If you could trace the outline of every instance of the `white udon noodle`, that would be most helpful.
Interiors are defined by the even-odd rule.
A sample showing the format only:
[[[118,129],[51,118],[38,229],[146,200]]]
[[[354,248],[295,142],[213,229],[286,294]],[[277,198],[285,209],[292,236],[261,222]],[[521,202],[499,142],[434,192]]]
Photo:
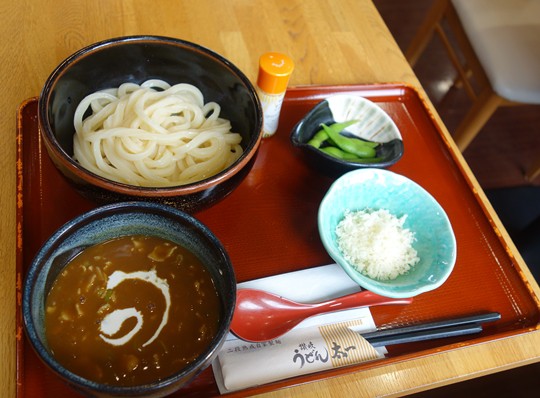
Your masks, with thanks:
[[[167,187],[196,182],[219,173],[237,160],[242,155],[241,135],[231,132],[231,122],[219,117],[221,107],[215,102],[204,103],[202,92],[195,86],[188,84],[177,84],[173,86],[162,80],[149,80],[139,85],[132,83],[124,83],[119,87],[96,92],[85,97],[77,107],[74,117],[74,159],[91,172],[108,179],[132,185],[150,187]],[[90,107],[92,114],[83,120],[85,114]]]

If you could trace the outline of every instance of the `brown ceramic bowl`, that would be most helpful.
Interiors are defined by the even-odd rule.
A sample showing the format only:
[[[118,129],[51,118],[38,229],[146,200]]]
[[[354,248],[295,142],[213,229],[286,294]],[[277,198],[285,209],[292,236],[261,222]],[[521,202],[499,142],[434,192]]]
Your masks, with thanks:
[[[91,45],[76,52],[61,63],[48,78],[41,93],[38,104],[39,127],[45,147],[54,164],[79,193],[99,204],[131,200],[157,201],[193,213],[208,207],[222,199],[235,189],[252,168],[261,142],[262,110],[254,87],[245,75],[229,61],[212,51],[196,44],[173,38],[149,36],[131,36],[111,39]],[[243,154],[236,162],[221,172],[198,182],[166,188],[141,187],[115,182],[88,171],[73,159],[73,115],[80,101],[89,94],[102,89],[117,87],[124,82],[141,83],[151,78],[166,80],[169,84],[190,83],[201,90],[206,102],[215,100],[221,107],[220,116],[230,120],[234,131],[242,135]]]

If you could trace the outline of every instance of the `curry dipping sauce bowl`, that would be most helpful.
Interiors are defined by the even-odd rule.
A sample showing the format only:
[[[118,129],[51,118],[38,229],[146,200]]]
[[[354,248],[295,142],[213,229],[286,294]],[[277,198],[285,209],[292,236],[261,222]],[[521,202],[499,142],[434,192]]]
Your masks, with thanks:
[[[319,102],[295,125],[290,135],[290,141],[306,162],[311,167],[318,172],[334,178],[353,170],[365,168],[386,168],[391,166],[401,159],[404,152],[404,146],[401,134],[397,126],[388,114],[374,102],[366,98],[352,94],[335,94]],[[377,144],[375,159],[355,160],[355,161],[338,158],[330,155],[313,146],[308,143],[321,128],[322,123],[329,126],[335,123],[347,122],[353,120],[359,121],[343,130],[343,135],[353,138],[360,138]],[[323,143],[322,148],[327,144]]]
[[[449,218],[442,207],[431,194],[418,184],[405,176],[384,169],[361,169],[346,173],[333,183],[322,200],[318,212],[318,227],[321,240],[330,257],[361,287],[383,296],[395,298],[409,298],[439,288],[450,277],[455,264],[457,252],[455,236]],[[384,209],[397,218],[406,217],[403,227],[415,235],[411,246],[416,250],[419,261],[406,272],[394,279],[382,280],[370,277],[358,271],[345,257],[340,248],[336,231],[338,225],[348,211],[375,211]],[[387,248],[385,252],[391,251],[391,247],[381,246]]]
[[[262,109],[254,87],[244,73],[228,60],[211,50],[194,43],[178,39],[158,36],[129,36],[110,39],[87,46],[74,53],[60,63],[46,80],[38,101],[38,120],[42,139],[47,152],[55,166],[80,194],[100,205],[116,202],[138,200],[159,202],[173,206],[189,213],[194,213],[210,206],[227,196],[241,183],[253,166],[262,138]],[[220,117],[231,120],[231,131],[241,134],[243,154],[232,164],[220,172],[199,181],[170,187],[143,187],[116,182],[88,171],[73,159],[74,114],[81,100],[90,94],[103,89],[116,88],[127,81],[140,84],[150,79],[160,79],[170,84],[187,83],[195,86],[202,92],[205,104],[212,100],[221,106]]]
[[[55,373],[74,389],[86,395],[104,397],[129,396],[160,397],[173,393],[188,383],[210,364],[217,355],[228,333],[236,301],[236,280],[233,268],[226,250],[210,230],[191,215],[169,206],[149,202],[137,201],[112,204],[99,207],[68,222],[57,230],[43,245],[33,260],[25,278],[22,301],[23,320],[26,334],[33,348],[42,361]],[[83,248],[126,235],[144,235],[162,238],[182,246],[195,255],[209,272],[213,280],[219,298],[220,316],[215,336],[198,357],[184,368],[174,374],[146,384],[133,386],[117,386],[102,384],[84,378],[72,372],[61,365],[50,351],[46,335],[45,320],[45,308],[46,298],[53,283],[68,261]]]

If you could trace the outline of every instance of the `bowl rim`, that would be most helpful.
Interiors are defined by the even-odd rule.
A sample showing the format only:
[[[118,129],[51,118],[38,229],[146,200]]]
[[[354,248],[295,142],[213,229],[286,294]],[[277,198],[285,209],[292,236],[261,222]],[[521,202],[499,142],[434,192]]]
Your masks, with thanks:
[[[24,330],[31,345],[41,360],[58,375],[77,388],[81,388],[111,394],[129,395],[135,393],[149,392],[173,386],[177,382],[183,379],[199,365],[206,362],[219,351],[229,332],[229,327],[220,327],[209,345],[196,360],[172,375],[165,377],[159,381],[132,386],[118,386],[99,383],[85,378],[71,371],[58,362],[38,336],[37,330],[31,314],[31,307],[34,285],[41,272],[41,260],[47,253],[55,251],[60,245],[57,240],[68,236],[79,228],[93,222],[94,216],[101,216],[99,220],[124,213],[149,212],[159,216],[180,219],[191,224],[197,229],[216,246],[220,254],[226,261],[230,270],[231,283],[236,290],[236,281],[234,269],[230,258],[223,245],[210,229],[195,217],[183,211],[170,206],[152,202],[132,201],[114,203],[98,207],[69,220],[55,231],[43,244],[33,259],[28,269],[23,284],[21,308]],[[236,304],[233,302],[230,310],[225,313],[221,322],[225,325],[230,325]],[[236,294],[232,295],[234,301],[236,300]]]
[[[178,38],[156,35],[131,35],[114,37],[90,44],[74,52],[59,63],[47,78],[38,98],[38,120],[46,148],[54,153],[64,167],[87,183],[128,196],[145,197],[153,197],[157,194],[166,197],[175,196],[179,194],[192,194],[206,190],[230,178],[251,161],[262,141],[262,128],[263,124],[262,107],[256,91],[252,83],[242,71],[230,61],[218,53],[199,44]],[[256,113],[261,116],[257,122],[255,139],[248,142],[240,158],[224,170],[202,180],[186,184],[167,187],[149,187],[137,186],[114,181],[98,175],[86,169],[73,159],[60,145],[50,126],[47,105],[49,103],[54,85],[63,76],[70,65],[85,56],[115,46],[134,43],[146,43],[163,44],[189,48],[213,58],[231,71],[241,80],[247,89],[250,97],[254,102]]]
[[[389,170],[374,168],[364,168],[355,170],[348,172],[333,182],[321,201],[318,212],[318,226],[320,239],[325,249],[332,259],[357,283],[363,288],[384,296],[394,298],[410,298],[436,289],[443,285],[450,276],[454,269],[457,258],[457,243],[454,230],[446,212],[440,203],[428,191],[415,181],[401,174]],[[384,287],[372,284],[373,280],[379,283],[382,281],[377,281],[356,271],[352,265],[346,261],[335,244],[328,242],[328,237],[323,230],[323,225],[326,214],[325,210],[330,205],[331,199],[338,187],[342,185],[344,181],[353,178],[358,174],[370,174],[368,173],[388,176],[393,179],[407,183],[423,194],[439,211],[439,218],[443,223],[448,234],[448,237],[451,244],[451,252],[448,260],[448,264],[444,269],[438,280],[434,283],[425,284],[399,291],[389,290]]]

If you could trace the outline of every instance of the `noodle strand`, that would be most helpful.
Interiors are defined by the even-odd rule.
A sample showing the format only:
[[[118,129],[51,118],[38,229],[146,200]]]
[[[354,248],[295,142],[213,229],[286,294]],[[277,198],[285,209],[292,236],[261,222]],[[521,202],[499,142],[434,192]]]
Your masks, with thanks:
[[[171,86],[165,81],[153,79],[140,84],[125,83],[114,89],[103,90],[89,95],[82,100],[74,114],[74,159],[90,171],[107,179],[138,186],[155,187],[176,186],[198,181],[218,173],[236,161],[242,155],[241,135],[231,132],[230,121],[220,118],[221,107],[215,102],[204,103],[203,94],[196,86],[184,83]]]

